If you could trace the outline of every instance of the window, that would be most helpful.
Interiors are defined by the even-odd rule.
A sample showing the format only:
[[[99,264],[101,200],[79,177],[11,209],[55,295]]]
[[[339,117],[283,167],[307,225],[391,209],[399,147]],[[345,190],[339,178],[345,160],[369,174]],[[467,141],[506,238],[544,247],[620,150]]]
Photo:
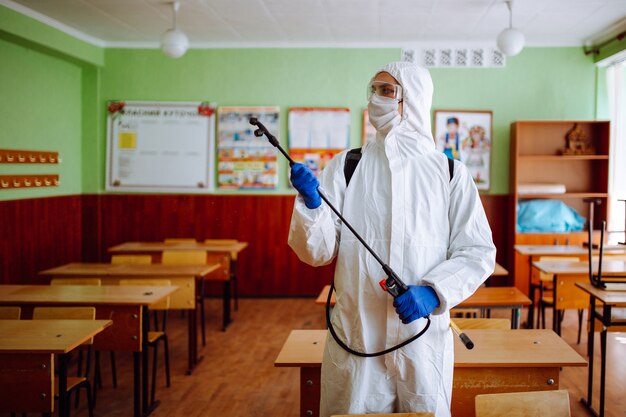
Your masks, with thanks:
[[[607,69],[607,87],[609,106],[609,112],[611,124],[611,131],[609,171],[609,183],[608,230],[612,232],[621,232],[625,230],[625,203],[617,200],[626,199],[626,60],[611,65]],[[616,238],[611,241],[624,241],[624,233],[615,233]]]

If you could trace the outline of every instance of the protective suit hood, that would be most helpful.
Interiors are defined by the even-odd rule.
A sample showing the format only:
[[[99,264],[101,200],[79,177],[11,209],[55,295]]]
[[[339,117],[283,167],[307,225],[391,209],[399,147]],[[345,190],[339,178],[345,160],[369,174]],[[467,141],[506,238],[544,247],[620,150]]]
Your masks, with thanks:
[[[381,72],[386,72],[393,76],[400,84],[403,89],[403,110],[402,119],[399,125],[392,130],[403,133],[416,132],[420,139],[427,139],[434,145],[431,131],[430,112],[432,103],[433,85],[429,72],[425,69],[411,63],[398,61],[390,63],[379,70],[376,75]]]

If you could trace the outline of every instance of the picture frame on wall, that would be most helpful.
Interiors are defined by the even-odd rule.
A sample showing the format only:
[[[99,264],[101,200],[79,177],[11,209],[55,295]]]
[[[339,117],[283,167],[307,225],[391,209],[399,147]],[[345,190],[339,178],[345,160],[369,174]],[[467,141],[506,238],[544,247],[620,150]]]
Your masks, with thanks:
[[[492,141],[492,111],[484,110],[434,110],[434,139],[438,150],[445,153],[449,158],[458,160],[465,164],[470,172],[478,190],[489,190],[490,186],[491,157]]]

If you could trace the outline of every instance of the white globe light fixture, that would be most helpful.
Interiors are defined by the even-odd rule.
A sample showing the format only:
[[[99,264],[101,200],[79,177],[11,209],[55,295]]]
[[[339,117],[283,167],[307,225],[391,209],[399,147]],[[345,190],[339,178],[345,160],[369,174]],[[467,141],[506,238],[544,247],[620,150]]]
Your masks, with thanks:
[[[524,34],[520,31],[512,27],[512,0],[508,0],[506,1],[509,11],[509,28],[502,31],[497,38],[497,45],[499,50],[507,56],[514,56],[520,53],[524,47],[525,39]]]
[[[188,39],[184,33],[176,28],[176,18],[177,12],[180,6],[179,2],[172,2],[173,14],[173,28],[166,31],[161,38],[161,47],[164,54],[171,58],[178,58],[184,55],[188,48],[189,43]]]

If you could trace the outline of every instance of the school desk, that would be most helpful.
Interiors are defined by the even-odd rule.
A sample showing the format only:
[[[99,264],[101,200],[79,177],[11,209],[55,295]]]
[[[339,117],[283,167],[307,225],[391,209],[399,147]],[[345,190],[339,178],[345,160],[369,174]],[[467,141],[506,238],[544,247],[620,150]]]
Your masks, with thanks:
[[[186,373],[190,374],[201,359],[198,355],[197,342],[197,315],[195,314],[197,281],[198,283],[220,266],[216,265],[174,265],[152,264],[121,264],[99,263],[72,263],[39,272],[47,279],[60,278],[99,278],[104,285],[117,285],[121,279],[144,278],[169,280],[173,286],[177,286],[178,290],[170,296],[170,309],[190,310],[188,316],[188,369]]]
[[[531,300],[515,287],[479,287],[470,297],[459,304],[456,308],[479,308],[483,317],[486,310],[494,308],[502,308],[511,309],[511,327],[515,329],[519,328],[521,312],[521,307],[531,305]],[[322,305],[326,304],[330,286],[326,285],[317,298],[316,303]],[[335,305],[335,293],[331,298],[331,306]]]
[[[469,329],[464,332],[471,338],[475,345],[474,349],[468,351],[455,336],[455,357],[452,402],[452,415],[456,417],[474,417],[474,397],[479,394],[489,393],[555,390],[559,388],[559,368],[566,366],[586,366],[587,362],[551,330],[487,330]],[[274,363],[274,367],[293,367],[300,368],[300,416],[319,416],[320,384],[320,370],[327,334],[327,330],[292,330]]]
[[[599,289],[588,283],[576,283],[576,286],[583,291],[589,296],[589,312],[590,310],[588,344],[589,358],[594,358],[594,334],[597,318],[602,324],[602,329],[600,333],[601,359],[600,391],[599,410],[597,411],[592,407],[593,369],[593,360],[590,359],[588,373],[588,388],[587,399],[580,400],[594,416],[604,417],[605,391],[606,369],[606,355],[607,333],[612,326],[626,326],[626,283],[612,284],[607,284],[607,289]],[[603,306],[597,308],[597,301]],[[605,266],[605,262],[603,262],[603,271]]]
[[[67,397],[67,365],[70,352],[112,324],[111,320],[0,320],[0,392],[0,412],[23,412],[50,413],[54,412],[55,378],[54,354],[58,355],[58,414],[62,417],[69,416],[69,403]]]
[[[589,265],[587,261],[582,262],[562,261],[539,261],[531,264],[536,268],[542,272],[552,275],[552,283],[555,314],[553,314],[553,330],[560,335],[561,328],[556,311],[568,309],[584,309],[588,307],[589,303],[589,296],[576,288],[576,283],[589,283]],[[612,261],[608,257],[603,259],[602,271],[602,275],[609,277],[626,273],[626,261],[618,260]],[[597,262],[592,262],[593,271],[597,273]]]
[[[238,258],[238,254],[248,247],[248,242],[239,242],[231,244],[216,244],[177,242],[170,243],[158,242],[127,242],[109,248],[107,251],[113,255],[118,254],[146,254],[151,256],[153,263],[161,263],[162,251],[181,250],[187,251],[196,250],[203,250],[209,253],[223,253],[228,255],[230,264],[231,276],[224,279],[223,286],[223,327],[224,331],[231,322],[231,309],[230,305],[232,280],[236,282],[238,278],[237,272]]]
[[[539,261],[542,256],[552,256],[577,257],[581,260],[586,260],[588,257],[588,248],[578,245],[514,245],[516,256],[522,257],[522,265],[527,258],[527,266],[521,269],[523,276],[515,276],[516,286],[522,289],[527,288],[527,294],[530,298],[532,303],[529,309],[527,324],[527,328],[532,328],[534,324],[534,316],[535,296],[540,284],[533,276],[533,263]],[[615,255],[619,256],[626,254],[626,247],[619,245],[606,245],[604,253],[607,257]],[[598,250],[594,249],[592,254],[599,254]]]
[[[0,285],[0,305],[13,306],[21,306],[23,319],[31,319],[33,308],[39,306],[92,306],[96,308],[96,319],[111,319],[113,324],[94,338],[94,348],[101,350],[124,351],[133,352],[134,378],[134,417],[145,417],[159,404],[157,400],[149,409],[148,402],[148,368],[147,337],[149,316],[148,311],[149,306],[160,301],[178,290],[175,286],[150,287],[134,286],[57,286],[35,285]]]

